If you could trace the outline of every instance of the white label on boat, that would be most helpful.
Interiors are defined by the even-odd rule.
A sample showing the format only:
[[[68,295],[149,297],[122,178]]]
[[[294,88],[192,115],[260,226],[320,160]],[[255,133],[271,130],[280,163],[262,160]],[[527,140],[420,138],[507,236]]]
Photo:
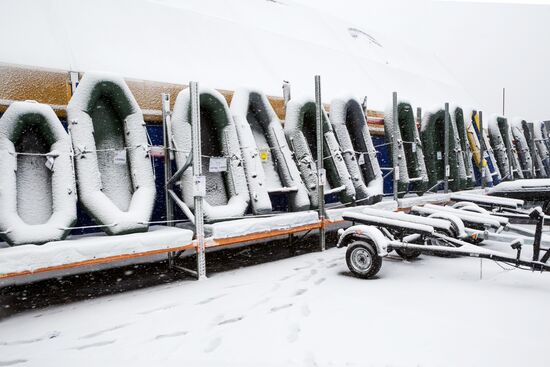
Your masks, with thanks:
[[[365,163],[365,156],[364,158],[365,153],[361,153],[359,156],[358,160],[358,164],[360,165],[364,165]]]
[[[416,144],[414,141],[412,144],[412,152],[415,153],[416,151]]]
[[[51,171],[53,171],[54,164],[55,162],[55,158],[52,156],[46,156],[45,166]]]
[[[193,196],[196,197],[205,197],[206,195],[206,183],[205,176],[194,176],[193,185]]]
[[[150,149],[150,153],[152,157],[159,158],[163,158],[164,156],[164,147],[162,146],[151,146]]]
[[[127,163],[127,159],[126,150],[116,150],[114,156],[114,163],[120,165],[124,165]]]
[[[267,162],[269,157],[269,150],[267,149],[263,149],[259,151],[259,156],[262,162]]]
[[[395,166],[394,169],[394,180],[399,180],[400,174],[399,170],[399,166]]]
[[[227,171],[227,158],[223,157],[210,157],[209,164],[209,172],[223,172]]]
[[[445,176],[448,177],[450,176],[450,165],[447,165],[445,171]]]
[[[438,151],[437,150],[436,155],[437,160],[442,160],[442,152]]]
[[[319,169],[318,172],[319,186],[325,186],[326,182],[326,170],[324,169]]]

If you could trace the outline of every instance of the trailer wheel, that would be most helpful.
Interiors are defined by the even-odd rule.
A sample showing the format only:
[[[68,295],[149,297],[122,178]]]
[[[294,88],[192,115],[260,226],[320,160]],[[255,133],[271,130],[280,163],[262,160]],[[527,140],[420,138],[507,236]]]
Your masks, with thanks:
[[[382,259],[378,254],[375,248],[375,246],[367,242],[360,240],[356,240],[351,242],[346,251],[346,262],[349,269],[353,274],[355,276],[364,279],[372,278],[374,276],[379,272],[382,264]]]
[[[421,255],[421,251],[412,249],[395,249],[396,253],[403,259],[408,260],[412,260],[416,258]]]

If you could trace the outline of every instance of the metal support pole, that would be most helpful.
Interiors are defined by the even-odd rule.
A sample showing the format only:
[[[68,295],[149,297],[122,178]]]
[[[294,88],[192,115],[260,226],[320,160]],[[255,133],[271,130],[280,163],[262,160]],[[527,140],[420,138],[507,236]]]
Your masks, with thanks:
[[[449,176],[450,172],[449,161],[449,103],[445,103],[445,107],[444,112],[445,112],[444,121],[444,193],[448,193],[449,189]]]
[[[399,171],[398,152],[397,129],[399,129],[398,115],[397,96],[397,92],[393,92],[393,120],[394,125],[392,129],[393,133],[391,137],[392,141],[392,151],[393,173],[393,197],[396,202],[398,199],[398,189]]]
[[[69,74],[70,83],[71,87],[71,95],[74,95],[76,89],[79,83],[79,73],[74,71],[70,71]]]
[[[195,228],[197,244],[196,253],[197,251],[197,279],[201,280],[206,278],[205,250],[204,235],[203,197],[196,191],[203,191],[196,188],[200,183],[204,184],[204,178],[202,178],[202,164],[201,156],[202,152],[201,145],[200,100],[198,86],[198,82],[190,82],[189,86],[191,107],[192,135],[193,172],[195,188],[194,198],[195,216]]]
[[[507,156],[509,161],[508,163],[509,169],[508,176],[509,174],[509,180],[514,180],[514,170],[516,170],[515,163],[516,163],[514,157],[513,158],[512,148],[511,144],[510,139],[505,139],[504,144],[505,142],[505,147]],[[505,126],[508,131],[509,129],[508,121],[507,119],[503,117],[503,121]]]
[[[289,81],[284,80],[282,86],[283,92],[284,103],[285,109],[287,104],[291,98],[291,85]]]
[[[528,122],[527,125],[529,132],[529,134],[530,138],[528,142],[530,151],[532,156],[532,177],[536,179],[536,155],[533,153],[536,153],[536,148],[534,138],[534,125],[532,122]]]
[[[421,107],[417,107],[416,121],[417,127],[418,128],[420,128],[422,121],[422,109]]]
[[[321,84],[320,75],[314,76],[315,84],[316,118],[317,159],[318,165],[317,163],[318,175],[317,185],[319,208],[319,219],[321,223],[319,240],[320,242],[320,250],[324,251],[326,247],[325,244],[325,227],[324,223],[325,219],[325,207],[324,188],[326,177],[324,169],[324,158],[323,147],[324,143],[323,120],[323,110],[321,94]]]
[[[169,226],[173,225],[174,211],[173,203],[170,196],[169,191],[172,185],[169,182],[172,175],[171,164],[172,154],[171,150],[170,135],[171,133],[169,128],[171,116],[170,107],[170,95],[165,93],[161,93],[162,103],[163,134],[164,148],[164,167],[165,189],[165,202],[166,210],[165,214],[168,227]]]
[[[488,170],[489,172],[488,163],[487,166],[487,170],[485,170],[484,161],[485,163],[485,144],[483,130],[483,115],[482,111],[479,111],[478,110],[480,139],[479,138],[480,146],[480,161],[481,183],[481,187],[483,190],[486,186],[486,176]]]
[[[505,116],[505,104],[506,94],[506,90],[507,89],[503,88],[502,99],[502,115]]]

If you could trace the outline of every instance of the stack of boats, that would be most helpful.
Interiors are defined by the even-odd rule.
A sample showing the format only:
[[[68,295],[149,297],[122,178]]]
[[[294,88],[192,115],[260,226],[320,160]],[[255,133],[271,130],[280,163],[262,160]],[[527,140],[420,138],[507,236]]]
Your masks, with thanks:
[[[13,103],[2,116],[0,123],[0,236],[8,245],[38,244],[65,239],[77,221],[77,202],[85,211],[107,235],[121,235],[148,231],[155,205],[160,206],[156,188],[161,175],[156,177],[147,130],[140,107],[123,79],[112,74],[89,73],[83,76],[67,108],[66,128],[49,106],[29,101]],[[268,215],[283,211],[296,213],[315,209],[319,207],[316,119],[316,105],[313,99],[291,99],[287,104],[284,125],[265,95],[258,90],[240,89],[235,92],[229,105],[223,95],[212,89],[203,88],[199,90],[202,163],[206,184],[204,203],[205,221],[212,222],[241,218],[248,215]],[[452,107],[447,117],[441,108],[427,113],[420,119],[409,102],[399,101],[396,117],[391,109],[386,112],[385,121],[386,142],[397,140],[397,159],[399,196],[437,191],[447,172],[451,191],[470,189],[483,177],[489,187],[506,180],[549,176],[550,167],[547,123],[531,125],[523,120],[509,121],[501,116],[492,116],[482,130],[478,112]],[[352,96],[331,100],[329,111],[322,112],[323,164],[326,170],[325,197],[343,206],[370,205],[382,201],[384,180],[377,152],[369,132],[364,106]],[[194,179],[191,167],[192,153],[191,99],[189,91],[185,88],[177,96],[167,134],[177,169],[183,171],[178,184],[181,205],[191,214],[194,209]],[[448,168],[444,166],[444,124],[449,119]]]

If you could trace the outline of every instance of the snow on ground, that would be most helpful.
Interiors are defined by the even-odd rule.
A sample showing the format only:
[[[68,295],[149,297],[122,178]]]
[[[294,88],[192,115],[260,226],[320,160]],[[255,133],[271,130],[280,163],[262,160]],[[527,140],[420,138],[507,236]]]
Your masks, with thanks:
[[[444,258],[425,256],[411,263],[394,258],[386,259],[377,280],[361,280],[350,276],[344,261],[345,250],[333,248],[323,253],[316,252],[273,262],[213,274],[204,282],[188,280],[23,313],[0,321],[0,366],[55,366],[78,362],[78,366],[116,365],[151,366],[155,361],[164,360],[164,365],[217,366],[485,366],[548,365],[544,352],[548,343],[547,331],[550,323],[543,313],[550,304],[550,275],[517,270],[505,271],[489,260],[483,260],[483,279],[480,280],[480,260],[469,258]],[[486,247],[502,249],[503,244]]]

